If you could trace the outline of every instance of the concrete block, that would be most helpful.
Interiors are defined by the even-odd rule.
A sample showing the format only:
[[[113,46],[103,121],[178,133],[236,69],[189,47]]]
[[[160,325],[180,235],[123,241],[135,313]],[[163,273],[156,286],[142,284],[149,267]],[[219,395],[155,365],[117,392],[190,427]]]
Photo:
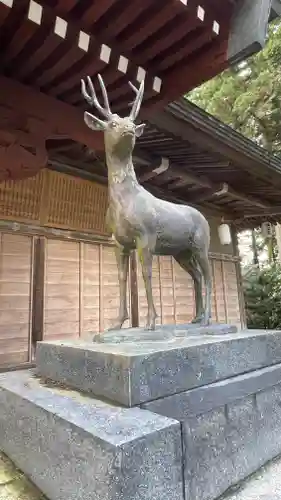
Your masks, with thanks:
[[[257,470],[263,465],[277,456],[281,454],[281,384],[256,394],[249,396],[207,413],[186,419],[182,424],[182,428],[184,448],[185,490],[187,499],[214,500],[218,498],[230,487],[238,483]]]
[[[234,402],[256,393],[272,387],[277,384],[281,383],[281,364],[271,366],[233,377],[217,382],[183,392],[170,396],[141,404],[141,407],[165,416],[182,421],[193,416],[206,413],[214,409]]]
[[[67,384],[77,389],[91,393],[99,397],[103,397],[126,406],[132,406],[162,398],[254,370],[281,363],[281,331],[246,331],[242,332],[215,336],[211,335],[194,335],[175,337],[170,341],[156,341],[137,343],[92,343],[79,341],[45,342],[38,343],[36,358],[38,375]]]
[[[157,500],[183,500],[181,438],[179,422],[137,408],[127,409],[114,406],[72,391],[44,385],[29,372],[17,372],[0,375],[0,448],[34,483],[50,500]]]
[[[192,418],[182,424],[183,431],[185,487],[186,499],[212,500],[216,498],[229,487],[234,471],[233,463],[231,453],[229,453],[226,438],[226,417],[224,408],[220,408],[200,416]]]

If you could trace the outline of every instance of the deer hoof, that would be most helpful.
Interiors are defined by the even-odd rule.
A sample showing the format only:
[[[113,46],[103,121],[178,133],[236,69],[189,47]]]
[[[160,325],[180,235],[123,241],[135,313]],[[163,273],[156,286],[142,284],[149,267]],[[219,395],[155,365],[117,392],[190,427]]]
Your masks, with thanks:
[[[155,330],[155,325],[156,317],[154,317],[152,318],[147,320],[147,321],[146,325],[145,330],[151,331]]]
[[[208,326],[211,322],[211,318],[208,318],[203,314],[199,316],[197,316],[193,319],[191,323],[193,324],[197,324],[201,326]]]
[[[197,317],[196,317],[190,322],[193,324],[202,324],[203,322],[203,317],[201,316]]]
[[[126,315],[119,319],[118,319],[116,323],[107,330],[108,331],[120,330],[122,327],[124,323],[129,317],[130,316]]]

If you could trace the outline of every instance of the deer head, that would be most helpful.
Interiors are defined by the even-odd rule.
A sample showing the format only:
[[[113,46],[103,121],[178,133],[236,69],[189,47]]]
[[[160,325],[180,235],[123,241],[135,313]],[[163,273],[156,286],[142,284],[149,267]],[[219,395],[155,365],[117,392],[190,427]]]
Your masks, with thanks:
[[[111,112],[107,92],[102,77],[98,75],[100,85],[103,97],[104,107],[102,106],[97,98],[93,83],[90,77],[87,77],[88,91],[84,80],[81,80],[81,87],[82,93],[85,99],[91,106],[95,106],[98,111],[105,119],[101,119],[87,112],[84,113],[84,120],[88,127],[96,131],[104,131],[105,144],[106,152],[112,156],[116,156],[120,158],[130,155],[132,153],[135,143],[135,138],[142,135],[145,124],[136,125],[134,122],[138,115],[143,97],[144,89],[144,81],[141,82],[139,90],[129,82],[130,85],[136,94],[135,100],[132,104],[130,115],[123,118],[118,115]]]

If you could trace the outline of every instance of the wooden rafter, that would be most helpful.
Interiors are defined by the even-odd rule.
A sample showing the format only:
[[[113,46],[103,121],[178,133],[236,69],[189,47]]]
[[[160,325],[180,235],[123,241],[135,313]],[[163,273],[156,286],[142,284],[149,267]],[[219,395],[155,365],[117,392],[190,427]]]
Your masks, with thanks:
[[[83,110],[78,109],[57,100],[31,88],[15,81],[4,77],[0,77],[0,104],[15,111],[15,113],[44,124],[44,128],[46,131],[46,140],[49,136],[68,137],[90,148],[102,151],[104,147],[102,134],[91,131],[84,123],[83,114]]]
[[[182,170],[182,169],[174,164],[172,164],[170,168],[171,173],[175,179],[175,181],[171,182],[168,187],[169,190],[179,189],[189,184],[194,184],[208,190],[209,192],[209,196],[215,196],[219,197],[224,195],[230,197],[231,199],[244,201],[246,203],[260,208],[269,209],[271,206],[256,197],[253,197],[246,194],[235,191],[227,184],[223,182],[220,184],[213,183],[203,176],[197,176]],[[156,165],[160,166],[161,162],[161,159],[151,155],[146,152],[141,154],[140,154],[151,166],[151,175],[147,173],[140,177],[140,181],[148,180],[157,175],[157,170]],[[218,169],[222,166],[221,165],[225,166],[225,162],[221,164],[219,161],[216,165]],[[160,169],[159,174],[163,173]]]
[[[148,118],[156,111],[164,107],[165,105],[181,96],[205,81],[212,78],[227,68],[226,49],[227,51],[227,40],[219,39],[205,47],[200,56],[196,53],[185,61],[183,61],[163,79],[163,89],[160,96],[154,97],[147,101],[143,110],[143,116]]]

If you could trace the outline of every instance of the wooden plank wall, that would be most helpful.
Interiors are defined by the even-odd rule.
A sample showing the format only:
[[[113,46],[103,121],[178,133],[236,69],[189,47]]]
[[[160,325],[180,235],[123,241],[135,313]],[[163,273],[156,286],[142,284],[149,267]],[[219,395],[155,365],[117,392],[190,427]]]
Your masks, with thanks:
[[[193,282],[191,277],[170,257],[158,257],[154,259],[153,272],[153,294],[158,317],[158,323],[167,324],[176,323],[180,324],[190,322],[193,318],[195,314],[195,303]],[[212,320],[221,323],[227,322],[241,327],[241,318],[238,293],[238,286],[236,270],[236,261],[229,259],[225,260],[217,257],[210,257],[213,274],[212,315]],[[147,310],[147,305],[145,297],[145,290],[140,267],[138,264],[139,298],[139,309],[140,325],[145,325]]]
[[[30,341],[32,314],[32,268],[33,246],[33,237],[25,236],[18,234],[0,233],[0,339],[0,365],[3,366],[13,364],[24,363],[30,361]]]
[[[54,240],[47,238],[45,255],[44,319],[43,339],[59,339],[83,336],[106,329],[117,319],[119,306],[119,291],[117,269],[113,246],[104,244],[62,241],[58,239]]]
[[[43,335],[44,339],[52,340],[58,338],[62,339],[65,337],[78,337],[80,332],[79,309],[79,297],[80,285],[79,262],[80,256],[79,247],[79,243],[47,239],[45,253],[45,278],[44,301],[44,331]]]

